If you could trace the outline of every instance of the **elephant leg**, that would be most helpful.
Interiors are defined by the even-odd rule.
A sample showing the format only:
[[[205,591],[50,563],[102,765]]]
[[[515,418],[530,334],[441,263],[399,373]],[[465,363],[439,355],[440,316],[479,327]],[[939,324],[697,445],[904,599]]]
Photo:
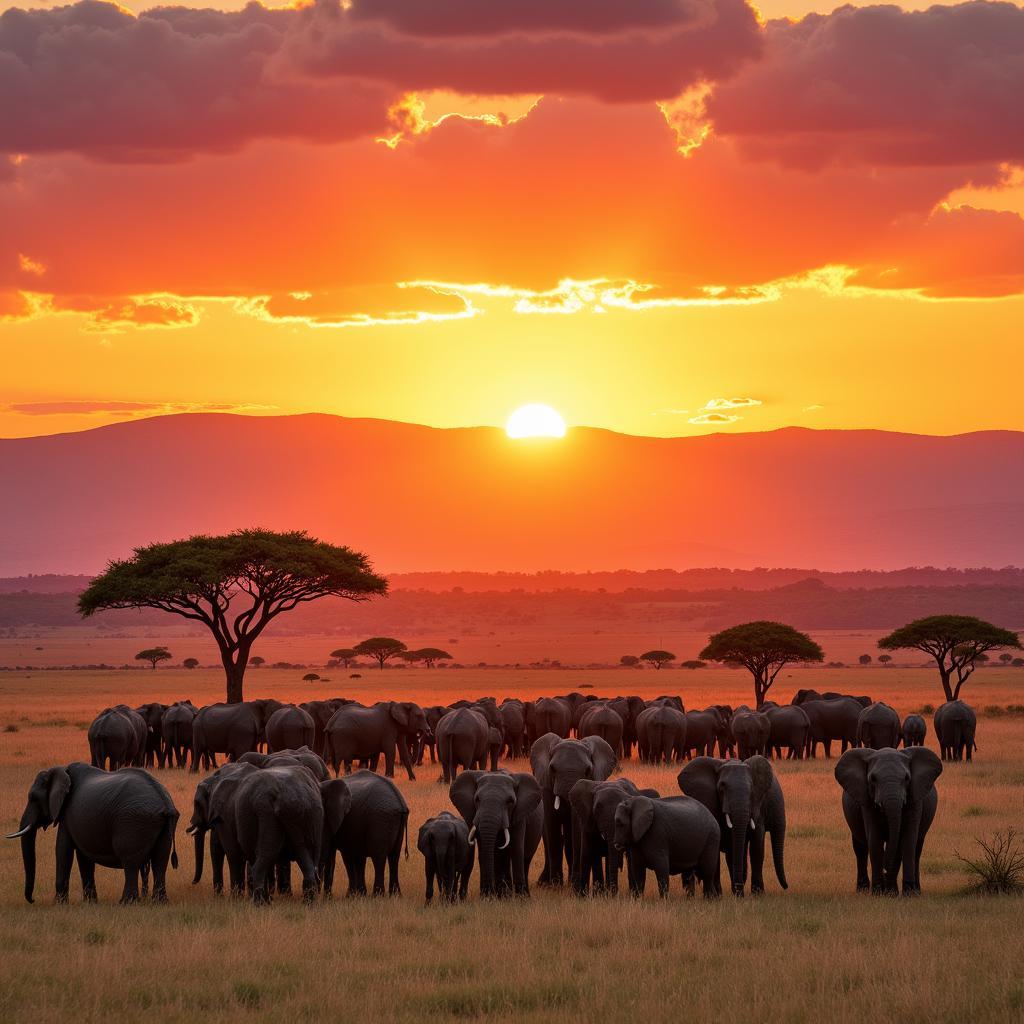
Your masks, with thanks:
[[[410,755],[408,739],[400,735],[398,751],[402,764],[406,771],[409,781],[415,781],[415,774],[411,756]],[[392,749],[390,757],[390,762],[389,777],[394,777],[394,752]],[[387,758],[387,751],[385,755]]]
[[[210,858],[213,883],[213,888],[215,895],[220,895],[223,891],[225,850],[215,830],[210,832]],[[232,888],[234,888],[233,881],[232,877]]]
[[[425,860],[425,902],[428,906],[432,902],[434,885],[435,871],[431,858],[427,857]]]
[[[366,859],[365,855],[348,854],[343,852],[343,859],[345,863],[348,880],[348,896],[366,895],[367,891],[365,875],[366,871]]]
[[[137,901],[139,896],[139,883],[140,863],[125,863],[123,870],[125,878],[124,885],[120,902],[123,904],[133,903]]]
[[[392,743],[384,750],[385,777],[394,778],[395,758],[395,747]],[[407,759],[407,753],[404,749],[400,752],[403,765]],[[374,755],[374,766],[373,770],[377,771],[378,756]],[[399,745],[403,741],[399,738]]]
[[[645,890],[647,867],[642,855],[638,851],[628,854],[631,897],[642,898]]]
[[[662,899],[666,899],[669,894],[669,883],[670,877],[668,867],[667,859],[656,862],[652,867],[657,881],[659,896]]]
[[[271,900],[270,885],[275,864],[274,857],[261,852],[252,863],[251,867],[252,877],[252,898],[255,905],[269,904]]]
[[[765,852],[765,829],[761,826],[756,829],[749,830],[749,857],[752,895],[764,893],[763,867]]]
[[[284,895],[289,895],[291,892],[291,861],[289,857],[284,857],[278,861],[276,868],[276,888],[278,893]]]
[[[386,857],[378,855],[372,857],[374,876],[372,894],[375,896],[383,896],[385,892],[384,881],[384,872]]]
[[[170,859],[173,842],[173,822],[169,822],[162,831],[150,853],[153,878],[152,896],[154,901],[163,903],[167,901],[166,885],[166,875],[168,863]]]
[[[389,896],[400,896],[401,892],[399,878],[399,866],[401,854],[401,838],[400,837],[396,845],[389,853],[387,858],[388,870],[388,892]]]
[[[141,881],[140,888],[140,896],[147,897],[149,893],[149,887],[150,865],[149,860],[141,864],[140,871],[140,877]]]
[[[82,887],[84,902],[97,902],[97,892],[95,882],[95,862],[79,852],[77,856],[78,866]]]
[[[55,903],[67,903],[70,883],[70,877],[75,855],[74,845],[67,827],[62,822],[58,828],[56,843],[56,855]]]
[[[296,852],[296,860],[302,875],[302,896],[304,904],[309,905],[313,903],[317,891],[318,877],[316,860],[307,848],[301,846]]]

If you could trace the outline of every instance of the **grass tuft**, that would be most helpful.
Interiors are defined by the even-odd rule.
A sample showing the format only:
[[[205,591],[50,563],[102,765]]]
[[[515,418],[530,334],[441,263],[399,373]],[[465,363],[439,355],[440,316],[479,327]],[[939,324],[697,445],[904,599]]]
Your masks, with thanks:
[[[234,984],[233,989],[233,994],[235,999],[238,1004],[248,1009],[258,1009],[261,1004],[261,991],[259,986],[252,982],[240,981]]]
[[[19,731],[19,727],[13,723],[9,723],[4,726],[4,733],[16,733]]]

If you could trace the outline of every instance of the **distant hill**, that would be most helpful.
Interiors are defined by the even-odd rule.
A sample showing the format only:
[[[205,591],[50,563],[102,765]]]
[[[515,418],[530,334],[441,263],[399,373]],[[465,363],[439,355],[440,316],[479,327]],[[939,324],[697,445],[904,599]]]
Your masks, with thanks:
[[[573,572],[608,566],[639,570],[654,565],[680,570],[711,565],[732,569],[810,565],[820,570],[891,569],[906,566],[1000,566],[1024,563],[1024,433],[986,432],[941,438],[872,431],[815,431],[793,428],[773,432],[666,439],[638,437],[576,427],[561,441],[511,442],[496,428],[444,430],[395,422],[326,416],[254,417],[203,414],[153,418],[72,434],[0,441],[0,574],[91,573],[147,541],[249,526],[297,528],[365,550],[384,572],[420,572],[442,569],[530,572],[555,567]]]

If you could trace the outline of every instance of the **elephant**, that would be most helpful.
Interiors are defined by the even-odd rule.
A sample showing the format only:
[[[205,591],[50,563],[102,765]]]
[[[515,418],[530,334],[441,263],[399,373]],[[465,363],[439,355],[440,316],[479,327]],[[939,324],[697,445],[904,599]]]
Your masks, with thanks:
[[[488,751],[491,745],[491,728],[481,710],[476,707],[467,707],[450,711],[438,722],[436,736],[439,757],[442,770],[442,781],[449,784],[455,779],[459,767],[469,770],[484,768]]]
[[[634,695],[614,698],[608,702],[608,706],[619,713],[624,723],[622,742],[622,756],[627,759],[632,757],[634,747],[637,741],[636,726],[637,717],[646,709],[646,704],[642,698]]]
[[[858,744],[862,747],[878,750],[884,748],[897,748],[900,742],[901,732],[900,718],[895,710],[883,702],[876,702],[861,711],[858,718]]]
[[[348,704],[355,704],[355,701],[337,697],[321,700],[315,700],[303,702],[298,705],[312,717],[314,722],[314,739],[311,747],[318,755],[323,756],[324,750],[324,731],[328,722],[338,708]]]
[[[528,740],[531,745],[542,736],[548,733],[552,733],[563,739],[570,736],[572,717],[572,707],[567,699],[559,697],[542,697],[534,701],[530,701],[525,703]]]
[[[686,712],[686,735],[683,750],[688,757],[692,751],[697,756],[713,756],[716,744],[725,727],[722,712],[713,708],[705,710],[695,710]]]
[[[977,721],[974,709],[963,701],[957,700],[943,703],[935,712],[933,718],[933,727],[940,746],[941,760],[954,761],[962,761],[965,757],[968,762],[972,762],[972,753],[977,749],[975,738]]]
[[[306,745],[295,749],[284,749],[270,753],[248,752],[239,758],[239,763],[248,763],[260,768],[270,767],[281,764],[300,764],[307,768],[318,782],[329,780],[330,774],[324,760]]]
[[[594,735],[579,741],[564,739],[553,733],[547,733],[533,744],[530,754],[532,771],[541,788],[543,801],[543,835],[545,862],[540,878],[540,884],[560,886],[564,883],[563,856],[571,873],[575,867],[574,857],[579,849],[578,822],[573,813],[568,791],[581,779],[604,781],[610,776],[617,763],[614,751],[607,742]]]
[[[100,712],[89,726],[88,737],[92,766],[103,769],[108,766],[112,772],[126,766],[140,766],[143,759],[147,732],[144,719],[135,711],[125,705],[118,705]]]
[[[508,698],[502,702],[499,708],[505,740],[505,756],[510,759],[517,759],[523,757],[526,752],[526,732],[525,707],[522,701],[514,698]]]
[[[621,751],[624,722],[619,713],[606,704],[594,702],[590,706],[584,704],[577,730],[577,735],[581,739],[591,736],[598,736],[606,741],[617,754]]]
[[[713,705],[705,709],[706,712],[717,714],[719,720],[716,729],[716,737],[718,742],[719,756],[723,758],[735,756],[736,741],[732,729],[732,718],[734,713],[732,707],[728,705]]]
[[[661,695],[648,702],[648,706],[665,705],[674,707],[679,711],[685,713],[686,709],[680,695]]]
[[[455,778],[449,789],[450,799],[469,829],[468,840],[478,848],[481,897],[529,896],[529,870],[543,833],[543,813],[541,787],[532,774],[520,772],[488,772],[469,770]]]
[[[164,746],[164,760],[168,767],[175,765],[179,768],[187,767],[189,758],[193,748],[193,723],[198,710],[190,701],[181,701],[167,707],[161,718],[161,734]]]
[[[267,721],[265,731],[268,749],[271,753],[287,749],[296,749],[300,747],[311,747],[315,742],[315,722],[311,715],[303,709],[292,705],[287,705],[274,711]]]
[[[768,707],[763,711],[770,723],[769,747],[774,756],[782,758],[782,747],[787,747],[789,759],[803,759],[810,732],[810,720],[802,707],[789,705],[782,707]]]
[[[870,889],[874,893],[896,894],[899,873],[902,866],[904,895],[920,894],[920,860],[925,838],[936,813],[938,798],[935,782],[942,772],[942,764],[938,756],[923,746],[900,751],[890,748],[849,750],[840,757],[835,769],[835,777],[843,789],[842,807],[850,832],[857,865],[857,891],[869,889],[868,860],[871,868]]]
[[[660,898],[667,898],[671,874],[682,874],[691,893],[694,874],[700,879],[705,899],[721,895],[719,846],[720,830],[712,813],[699,801],[687,796],[654,799],[643,795],[628,796],[616,809],[614,819],[614,846],[629,856],[631,867],[631,891],[634,896],[643,896],[648,868],[655,872]]]
[[[206,837],[210,833],[210,857],[214,893],[218,895],[223,892],[225,859],[228,864],[231,895],[242,895],[245,889],[246,869],[244,852],[239,842],[236,825],[235,800],[240,782],[261,767],[241,759],[237,762],[222,766],[203,779],[197,786],[193,801],[193,813],[186,832],[193,837],[195,856],[195,871],[192,884],[197,885],[203,878]],[[243,756],[262,756],[254,751]]]
[[[256,749],[262,751],[266,743],[266,725],[272,715],[278,710],[286,706],[284,703],[273,698],[261,698],[243,702],[252,711],[257,721],[259,732]]]
[[[394,777],[396,748],[410,781],[416,780],[407,738],[416,737],[427,729],[425,716],[419,705],[413,702],[384,701],[367,708],[348,704],[337,710],[325,727],[325,759],[331,766],[337,776],[343,763],[346,774],[350,774],[353,760],[360,759],[364,765],[375,770],[380,754],[384,756],[385,774],[389,779]]]
[[[466,899],[468,887],[474,864],[474,847],[469,840],[469,826],[461,819],[448,811],[442,811],[437,815],[427,819],[421,826],[418,833],[417,848],[424,857],[425,871],[425,902],[428,906],[433,900],[434,884],[436,879],[441,901],[449,903]]]
[[[612,895],[617,894],[623,854],[614,844],[614,815],[619,804],[629,796],[642,795],[656,799],[661,796],[655,789],[640,789],[629,779],[621,778],[614,781],[595,782],[584,778],[574,784],[569,794],[574,814],[579,822],[580,848],[577,871],[572,878],[573,890],[580,895],[586,895],[593,877],[593,891],[597,893],[605,891]]]
[[[731,723],[731,728],[736,741],[739,758],[745,760],[755,754],[767,756],[770,736],[770,723],[765,715],[752,711],[746,706],[741,706],[734,713]]]
[[[427,724],[427,728],[420,734],[417,753],[416,766],[421,766],[424,762],[424,750],[429,750],[431,764],[436,764],[436,728],[441,718],[453,710],[446,706],[436,705],[423,708],[424,713]]]
[[[571,735],[576,738],[580,738],[579,733],[580,723],[583,715],[592,709],[595,704],[602,704],[607,703],[595,694],[582,695],[575,692],[562,698],[569,701],[572,708],[571,725]]]
[[[830,758],[832,743],[839,740],[842,744],[840,754],[850,747],[859,746],[858,729],[859,716],[864,708],[853,698],[837,697],[829,700],[824,699],[806,700],[799,705],[809,720],[810,726],[807,747],[807,752],[810,757],[815,758],[819,742],[823,746],[825,758]]]
[[[835,692],[827,691],[821,696],[825,700],[835,700],[846,699],[851,700],[859,704],[863,708],[870,706],[874,701],[872,697],[865,695],[859,695],[857,696]]]
[[[275,870],[284,861],[295,861],[301,870],[303,901],[310,904],[316,895],[323,842],[324,807],[319,785],[303,765],[278,765],[250,772],[241,777],[234,796],[235,824],[238,841],[251,873],[251,891],[253,903],[269,903]]]
[[[920,714],[909,714],[904,718],[901,728],[901,737],[904,747],[923,746],[925,742],[927,727],[925,720]]]
[[[142,705],[134,709],[144,720],[147,730],[144,746],[142,766],[163,768],[165,764],[165,753],[162,735],[162,717],[166,707],[163,703],[151,702]]]
[[[336,853],[340,851],[348,875],[348,896],[366,895],[366,861],[371,859],[374,869],[373,895],[384,895],[384,867],[386,862],[389,870],[388,894],[394,896],[401,895],[398,871],[403,839],[407,849],[408,805],[393,781],[366,770],[361,770],[343,779],[334,779],[320,784],[324,813],[322,868],[324,893],[329,897],[332,892]]]
[[[726,760],[710,757],[698,757],[683,768],[677,778],[679,787],[685,794],[698,800],[714,815],[720,831],[722,853],[725,857],[734,895],[743,896],[749,857],[751,894],[764,892],[763,869],[766,833],[770,834],[776,875],[782,889],[788,888],[784,864],[784,850],[786,823],[785,806],[782,790],[769,761],[759,754],[742,760]]]
[[[641,760],[654,764],[669,763],[675,758],[681,758],[685,750],[689,725],[687,715],[670,704],[660,704],[645,709],[637,718],[636,723],[638,756]]]
[[[195,717],[193,725],[193,757],[191,770],[198,773],[200,761],[207,767],[216,767],[216,753],[228,754],[230,761],[236,761],[244,753],[257,750],[260,733],[260,724],[256,712],[246,703],[218,703],[201,708]]]
[[[179,814],[166,788],[145,770],[131,767],[111,772],[76,761],[66,767],[56,766],[39,772],[31,785],[18,831],[6,837],[21,840],[25,880],[24,895],[27,902],[33,903],[36,868],[36,837],[38,829],[57,824],[55,898],[58,903],[67,902],[73,861],[77,857],[84,898],[88,903],[96,900],[95,865],[123,870],[124,876],[121,904],[138,900],[140,872],[145,896],[147,874],[152,868],[154,901],[166,901],[166,874],[168,863],[176,870],[178,862],[174,840]]]

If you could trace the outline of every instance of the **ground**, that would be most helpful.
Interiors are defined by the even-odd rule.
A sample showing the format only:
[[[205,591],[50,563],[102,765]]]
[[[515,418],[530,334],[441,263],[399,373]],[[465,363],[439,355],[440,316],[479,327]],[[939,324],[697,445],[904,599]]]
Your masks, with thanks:
[[[1024,824],[1024,717],[982,712],[974,765],[947,765],[937,784],[941,802],[922,862],[923,897],[911,901],[855,895],[854,863],[830,761],[776,763],[788,808],[787,868],[791,889],[783,894],[767,869],[768,893],[760,899],[686,900],[676,879],[668,902],[659,902],[652,883],[645,901],[573,898],[535,888],[532,901],[424,907],[422,859],[415,849],[415,831],[424,818],[450,805],[436,769],[424,765],[415,783],[396,779],[411,806],[412,850],[401,866],[402,899],[337,900],[307,909],[296,899],[279,899],[267,910],[213,897],[208,879],[194,888],[192,847],[184,834],[196,778],[178,770],[159,773],[183,815],[178,834],[179,870],[169,873],[169,906],[116,906],[120,877],[98,869],[99,906],[83,906],[75,874],[70,906],[53,906],[53,832],[40,834],[36,905],[24,904],[18,843],[0,843],[0,1019],[23,1022],[161,1019],[422,1021],[476,1018],[540,1021],[609,1017],[620,1021],[682,1019],[962,1022],[1024,1018],[1020,899],[964,897],[967,879],[956,853],[972,854],[975,838]],[[95,712],[113,703],[191,697],[197,704],[223,698],[223,677],[213,670],[150,670],[0,672],[0,828],[15,831],[29,783],[40,768],[88,757],[85,729]],[[527,696],[568,691],[589,684],[600,694],[681,692],[689,707],[750,701],[749,677],[741,672],[711,668],[689,671],[363,670],[359,681],[335,670],[333,682],[308,688],[291,673],[263,669],[248,675],[248,695],[298,699],[340,693],[367,701],[386,696],[438,704],[462,695]],[[922,668],[795,669],[779,678],[777,700],[804,685],[868,693],[906,713],[942,701],[937,674]],[[972,679],[963,695],[980,710],[1024,703],[1024,670],[984,669]],[[675,769],[643,769],[630,761],[622,773],[667,795],[676,793]]]

